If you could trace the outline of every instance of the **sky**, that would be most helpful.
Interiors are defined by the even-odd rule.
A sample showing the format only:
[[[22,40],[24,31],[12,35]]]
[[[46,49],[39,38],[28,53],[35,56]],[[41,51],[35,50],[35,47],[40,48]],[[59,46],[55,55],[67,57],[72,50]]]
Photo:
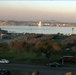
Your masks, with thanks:
[[[10,0],[12,1],[8,0],[0,0],[0,20],[12,20],[27,21],[31,21],[29,20],[33,21],[48,20],[53,20],[65,22],[76,22],[76,1],[72,0],[74,1],[66,0],[68,1],[64,0],[60,1],[61,0],[35,0],[37,1],[33,0],[21,0],[23,1],[19,0]]]

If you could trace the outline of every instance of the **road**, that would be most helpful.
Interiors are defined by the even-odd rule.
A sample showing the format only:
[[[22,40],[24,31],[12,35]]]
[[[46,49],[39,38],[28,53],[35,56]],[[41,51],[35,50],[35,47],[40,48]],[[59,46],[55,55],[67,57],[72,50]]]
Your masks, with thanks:
[[[54,67],[40,66],[30,65],[16,64],[0,64],[0,68],[2,69],[6,69],[11,71],[11,75],[32,75],[33,71],[34,72],[37,74],[38,71],[39,73],[39,75],[64,75],[68,72],[71,72],[73,74],[71,75],[76,75],[76,68],[70,67]]]

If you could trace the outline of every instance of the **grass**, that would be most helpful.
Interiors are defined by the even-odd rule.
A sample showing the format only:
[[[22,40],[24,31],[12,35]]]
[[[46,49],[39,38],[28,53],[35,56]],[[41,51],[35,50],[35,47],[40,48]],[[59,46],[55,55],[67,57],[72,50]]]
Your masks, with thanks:
[[[62,66],[67,67],[76,67],[76,63],[72,62],[64,62],[64,65]]]
[[[18,54],[17,54],[10,52],[3,52],[5,53],[0,53],[0,59],[4,58],[9,60],[11,63],[24,64],[38,65],[45,65],[50,62],[58,62],[58,60],[60,56],[58,55],[51,55],[49,59],[44,56],[36,56],[36,54],[31,52],[30,53],[26,52]],[[67,67],[65,66],[70,67],[76,67],[76,63],[68,62],[64,62],[64,67]]]

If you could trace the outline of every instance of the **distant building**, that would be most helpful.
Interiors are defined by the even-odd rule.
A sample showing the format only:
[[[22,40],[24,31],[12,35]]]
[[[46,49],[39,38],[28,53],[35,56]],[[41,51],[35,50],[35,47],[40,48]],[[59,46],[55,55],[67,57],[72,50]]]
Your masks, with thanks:
[[[1,40],[3,36],[7,36],[8,31],[4,30],[3,29],[2,31],[0,27],[0,38]]]
[[[1,29],[0,27],[0,34],[7,34],[9,32],[5,30],[1,30]]]

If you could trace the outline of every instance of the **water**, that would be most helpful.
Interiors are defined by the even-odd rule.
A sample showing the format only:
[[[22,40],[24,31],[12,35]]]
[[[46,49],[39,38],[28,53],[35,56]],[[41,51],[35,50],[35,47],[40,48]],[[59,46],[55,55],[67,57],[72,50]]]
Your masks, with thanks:
[[[3,30],[7,30],[8,32],[17,33],[24,33],[22,32],[27,33],[37,33],[50,34],[55,34],[59,33],[66,34],[73,34],[71,33],[76,34],[76,27],[58,27],[44,26],[40,27],[36,26],[0,26],[1,29]],[[73,29],[72,30],[72,28],[73,28]]]

